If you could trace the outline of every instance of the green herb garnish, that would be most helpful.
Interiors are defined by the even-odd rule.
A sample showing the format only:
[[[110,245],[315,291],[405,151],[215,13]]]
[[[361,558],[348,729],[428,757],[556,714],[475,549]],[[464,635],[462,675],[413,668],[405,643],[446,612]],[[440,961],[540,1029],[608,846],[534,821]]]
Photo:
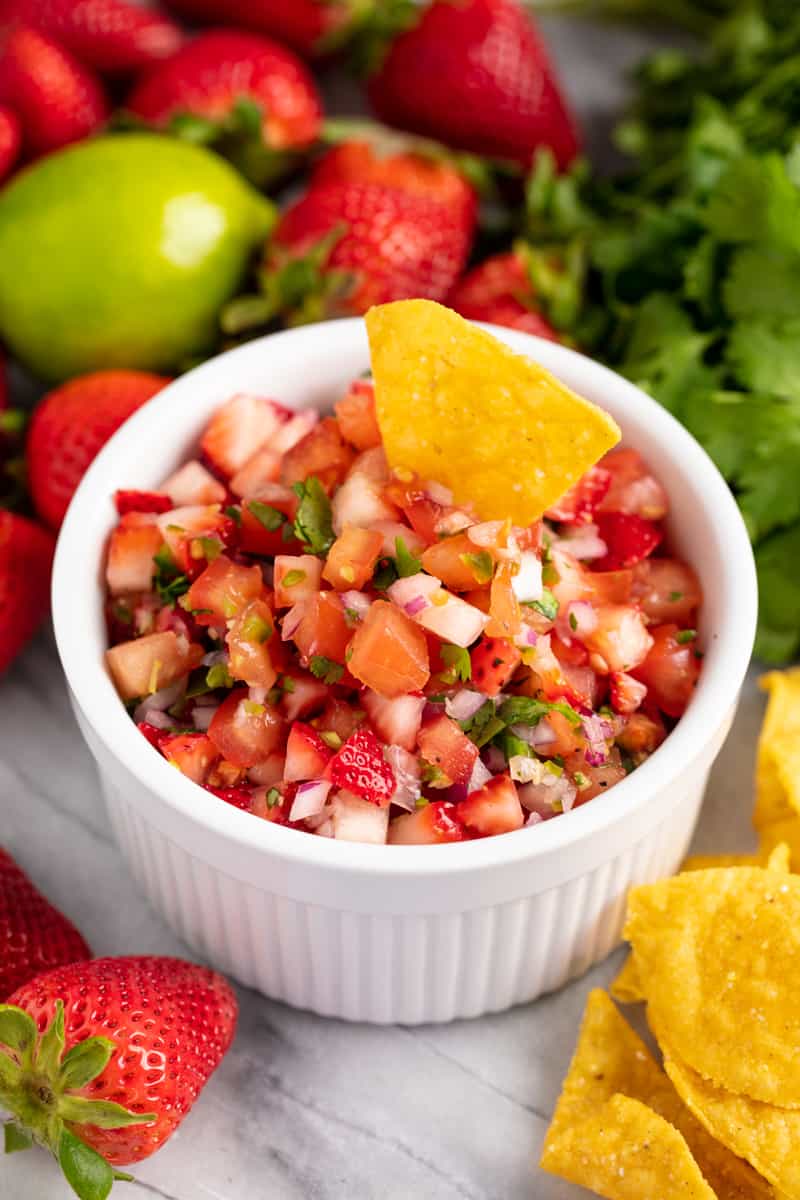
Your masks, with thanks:
[[[344,667],[340,664],[324,656],[318,655],[312,655],[309,661],[309,667],[313,675],[324,683],[329,685],[337,683],[341,678],[344,672]]]
[[[403,538],[398,536],[395,540],[395,557],[394,561],[398,577],[401,578],[412,576],[420,572],[422,568],[421,561],[412,554],[408,549]]]
[[[557,599],[549,588],[543,588],[541,599],[536,600],[522,601],[523,605],[533,608],[548,620],[553,621],[558,617],[559,605]]]
[[[247,502],[248,510],[268,532],[274,532],[284,525],[287,519],[284,513],[270,505],[257,500],[251,500]]]
[[[295,483],[292,488],[299,500],[298,508],[293,527],[295,536],[312,553],[325,556],[335,539],[332,523],[332,512],[329,499],[320,481],[315,476],[310,476],[303,482]]]
[[[441,681],[452,684],[458,681],[465,682],[469,681],[471,677],[471,662],[469,653],[466,649],[450,644],[444,644],[441,648],[441,657],[448,670],[440,674]]]

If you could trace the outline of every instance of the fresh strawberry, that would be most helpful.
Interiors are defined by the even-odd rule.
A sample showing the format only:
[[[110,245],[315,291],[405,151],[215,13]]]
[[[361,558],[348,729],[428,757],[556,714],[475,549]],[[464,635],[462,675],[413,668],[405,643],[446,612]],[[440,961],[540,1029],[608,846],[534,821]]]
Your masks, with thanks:
[[[0,674],[6,669],[35,632],[49,610],[50,572],[55,542],[50,532],[32,521],[6,510],[0,510]]]
[[[295,323],[337,316],[362,314],[372,305],[415,296],[442,300],[463,268],[471,243],[475,222],[466,220],[464,211],[453,210],[431,197],[376,183],[345,181],[314,186],[284,212],[269,246],[260,279],[263,295],[236,298],[223,312],[223,327],[232,334],[269,322],[282,313]]]
[[[107,1196],[117,1175],[112,1167],[142,1160],[160,1148],[180,1124],[231,1044],[236,1028],[237,1002],[228,982],[210,969],[169,957],[119,957],[74,963],[41,973],[11,994],[0,1025],[0,1059],[3,1082],[3,1106],[12,1116],[6,1127],[6,1148],[25,1149],[35,1140],[52,1151],[74,1191],[86,1200]]]
[[[209,462],[221,474],[229,476],[239,471],[256,452],[271,440],[286,417],[286,411],[269,399],[249,393],[237,393],[215,412],[207,426],[201,442],[201,449]]]
[[[491,638],[484,635],[470,653],[471,665],[471,677],[474,687],[488,696],[497,696],[512,677],[521,660],[521,652],[513,643],[501,638]]]
[[[5,105],[0,105],[0,182],[11,172],[19,155],[22,133],[19,120],[14,111]]]
[[[146,74],[134,89],[126,105],[131,112],[147,122],[214,145],[260,185],[270,181],[290,166],[291,155],[308,148],[318,136],[322,111],[321,99],[309,70],[292,51],[257,34],[227,29],[201,34]]]
[[[466,834],[463,826],[458,818],[453,804],[440,801],[435,801],[424,805],[415,812],[399,816],[390,823],[387,839],[389,844],[440,844],[465,840]]]
[[[447,305],[470,320],[484,321],[521,330],[552,341],[559,341],[558,334],[536,308],[536,299],[531,281],[521,256],[512,251],[491,257],[472,269],[457,282],[447,298]]]
[[[12,992],[41,972],[69,963],[90,958],[91,953],[80,933],[39,891],[6,850],[0,847],[0,988],[0,1002],[5,1001]]]
[[[182,16],[193,21],[211,23],[225,22],[256,30],[286,43],[305,56],[322,53],[338,44],[346,35],[347,30],[363,8],[363,0],[167,0],[168,6]]]
[[[414,751],[426,701],[424,696],[411,694],[402,695],[394,698],[389,698],[369,689],[365,689],[360,698],[370,722],[383,742],[390,746],[398,746],[409,752]]]
[[[250,812],[253,806],[253,793],[246,788],[236,787],[229,787],[221,788],[205,784],[207,790],[226,803],[243,811]]]
[[[636,711],[643,701],[647,693],[647,687],[643,683],[624,672],[613,672],[609,678],[609,697],[611,706],[617,713],[628,715]]]
[[[451,718],[443,714],[423,723],[417,737],[419,751],[426,763],[432,767],[436,776],[432,784],[466,784],[469,780],[478,755],[478,748]]]
[[[30,488],[37,512],[54,530],[59,528],[71,499],[86,469],[102,447],[127,418],[170,381],[165,377],[145,372],[130,370],[105,370],[75,378],[50,392],[35,411],[28,436],[27,453]]]
[[[361,727],[353,733],[328,764],[327,775],[335,787],[344,789],[380,807],[388,806],[396,786],[394,774],[383,756],[381,744],[372,732]]]
[[[594,466],[545,513],[548,519],[557,522],[578,525],[592,523],[597,509],[609,490],[611,483],[611,473],[601,466]]]
[[[512,160],[528,166],[538,146],[550,146],[559,165],[565,167],[576,154],[578,143],[575,125],[560,91],[546,49],[527,12],[514,0],[437,0],[421,10],[417,23],[394,39],[383,62],[370,80],[369,95],[376,113],[388,123],[476,153]]]
[[[115,494],[114,501],[119,515],[123,516],[131,512],[146,513],[144,512],[161,513],[168,511],[174,507],[173,502],[169,495],[161,493],[119,489]]]
[[[44,154],[92,134],[106,121],[108,106],[102,87],[92,71],[59,44],[31,26],[14,24],[0,29],[0,102],[11,106],[19,118],[22,128],[24,150],[29,157]]]
[[[524,823],[524,815],[514,783],[507,774],[493,777],[480,789],[471,793],[455,806],[455,817],[466,826],[470,833],[481,836],[488,836],[512,831],[521,828]]]
[[[305,723],[297,721],[291,727],[287,741],[285,766],[283,777],[288,782],[318,779],[323,775],[332,753],[315,729]]]
[[[218,751],[206,734],[199,733],[170,735],[161,740],[159,748],[166,759],[177,767],[181,772],[201,785],[205,783],[214,764],[219,757]]]
[[[596,515],[595,520],[600,538],[604,541],[607,547],[607,554],[593,564],[598,571],[614,571],[633,566],[647,558],[663,539],[663,531],[654,523],[634,514],[601,512]]]
[[[5,0],[0,8],[4,20],[14,20],[29,24],[73,54],[85,64],[102,73],[132,72],[137,71],[174,52],[181,44],[183,36],[179,28],[165,16],[151,8],[116,0]]]

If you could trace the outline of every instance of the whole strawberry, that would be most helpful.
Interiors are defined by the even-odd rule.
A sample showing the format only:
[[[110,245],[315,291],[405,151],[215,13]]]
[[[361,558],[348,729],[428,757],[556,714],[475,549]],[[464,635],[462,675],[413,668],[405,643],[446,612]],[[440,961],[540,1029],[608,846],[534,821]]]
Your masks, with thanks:
[[[0,847],[0,1001],[6,1000],[11,993],[38,974],[58,966],[91,958],[89,948],[76,928],[39,891],[6,850]]]
[[[48,393],[35,411],[29,430],[26,452],[29,486],[37,514],[54,530],[58,530],[71,499],[86,469],[102,447],[125,420],[169,382],[169,378],[141,371],[116,369],[96,372],[75,378]]]
[[[181,31],[171,20],[154,10],[120,0],[0,0],[0,17],[4,22],[17,21],[33,26],[73,54],[84,63],[102,73],[130,72],[139,70],[174,52],[184,39]]]
[[[561,93],[546,50],[529,16],[516,0],[435,0],[422,10],[417,23],[395,38],[369,84],[369,95],[375,111],[387,123],[441,140],[452,146],[529,165],[536,147],[550,145],[560,166],[566,166],[577,152],[577,130]]]
[[[50,588],[50,573],[54,548],[54,540],[51,533],[32,521],[6,510],[0,510],[0,675],[5,670],[34,634],[49,610]]]
[[[169,7],[184,17],[193,21],[211,23],[231,23],[267,34],[291,46],[306,57],[326,52],[340,43],[366,6],[363,0],[167,0]]]
[[[464,275],[455,285],[446,300],[447,305],[466,318],[518,329],[557,342],[559,336],[546,319],[537,311],[535,294],[523,258],[512,251],[489,258]]]
[[[23,147],[27,156],[37,156],[88,136],[103,124],[108,114],[107,103],[101,85],[91,71],[57,43],[31,26],[14,24],[0,28],[0,103],[8,104],[19,117],[23,135]]]
[[[48,971],[19,988],[0,1009],[0,1072],[3,1106],[12,1116],[6,1128],[6,1148],[24,1149],[35,1141],[52,1151],[74,1191],[84,1200],[106,1197],[115,1178],[131,1179],[111,1167],[143,1160],[162,1145],[182,1121],[230,1045],[235,1031],[238,1004],[226,980],[211,970],[173,958],[121,957],[78,963]]]
[[[129,97],[126,108],[136,116],[157,127],[170,129],[219,148],[255,182],[265,183],[286,168],[289,153],[307,149],[318,137],[323,107],[313,79],[303,62],[291,51],[259,35],[230,30],[219,30],[200,35],[145,75]]]
[[[0,105],[0,182],[11,172],[19,155],[22,134],[19,120],[14,112],[5,105]]]

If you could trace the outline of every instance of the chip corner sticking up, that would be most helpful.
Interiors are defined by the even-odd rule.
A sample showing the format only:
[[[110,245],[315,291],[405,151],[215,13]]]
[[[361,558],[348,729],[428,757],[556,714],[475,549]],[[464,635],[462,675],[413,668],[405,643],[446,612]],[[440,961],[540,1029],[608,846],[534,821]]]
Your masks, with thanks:
[[[377,414],[389,463],[450,487],[457,502],[471,502],[482,519],[510,519],[524,527],[541,515],[621,438],[617,425],[605,411],[575,393],[537,363],[511,350],[508,346],[444,306],[425,300],[403,300],[372,308],[365,314],[375,383]]]

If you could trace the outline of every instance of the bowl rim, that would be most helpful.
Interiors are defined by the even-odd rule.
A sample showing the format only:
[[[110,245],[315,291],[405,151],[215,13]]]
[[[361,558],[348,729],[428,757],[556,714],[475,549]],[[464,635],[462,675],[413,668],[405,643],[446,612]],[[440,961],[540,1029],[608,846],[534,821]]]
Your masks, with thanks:
[[[663,744],[631,775],[605,794],[559,818],[505,835],[452,844],[417,846],[374,845],[317,837],[261,820],[222,802],[179,773],[155,752],[142,753],[144,741],[111,684],[87,621],[81,621],[100,583],[100,548],[90,552],[83,537],[83,520],[96,505],[96,492],[108,499],[107,476],[118,472],[118,464],[129,459],[148,431],[157,435],[174,391],[199,383],[206,372],[221,362],[250,356],[256,361],[267,345],[296,342],[299,354],[310,340],[329,340],[334,325],[336,342],[363,335],[363,318],[346,318],[272,333],[216,356],[172,382],[129,418],[98,454],[79,485],[60,531],[53,569],[52,608],[57,647],[70,689],[79,709],[109,754],[162,803],[210,834],[286,861],[329,871],[378,876],[450,875],[550,856],[579,845],[638,812],[700,756],[738,695],[748,664],[755,634],[757,610],[757,584],[752,549],[736,502],[716,466],[688,431],[668,412],[625,378],[574,350],[522,332],[478,323],[518,352],[542,357],[557,375],[559,361],[578,370],[600,390],[612,391],[620,407],[641,406],[651,429],[678,469],[704,493],[707,517],[725,551],[733,575],[723,600],[727,619],[708,655],[690,706]],[[107,703],[110,688],[117,703]]]

